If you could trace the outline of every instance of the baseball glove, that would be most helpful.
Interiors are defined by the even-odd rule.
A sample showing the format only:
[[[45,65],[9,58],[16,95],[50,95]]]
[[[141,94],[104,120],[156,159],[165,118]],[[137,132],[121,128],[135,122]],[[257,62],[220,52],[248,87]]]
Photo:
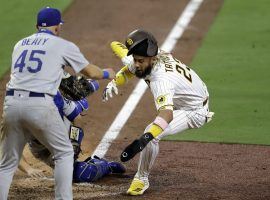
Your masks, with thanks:
[[[97,90],[96,89],[96,88],[92,86],[92,85],[85,77],[81,76],[70,76],[70,77],[63,79],[62,80],[59,88],[62,95],[66,98],[73,101],[78,101],[88,96]]]

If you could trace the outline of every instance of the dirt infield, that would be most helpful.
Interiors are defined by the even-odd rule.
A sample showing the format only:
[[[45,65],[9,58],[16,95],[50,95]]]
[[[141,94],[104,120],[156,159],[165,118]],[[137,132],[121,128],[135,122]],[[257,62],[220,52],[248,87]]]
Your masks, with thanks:
[[[93,184],[74,184],[74,199],[173,199],[182,199],[186,200],[193,199],[225,199],[270,199],[270,147],[247,145],[233,145],[185,142],[174,142],[160,141],[160,154],[159,154],[150,177],[150,189],[141,197],[132,197],[125,195],[137,167],[138,156],[126,164],[127,172],[124,176],[113,176],[107,177]],[[153,32],[161,44],[187,4],[189,0],[171,0],[167,1],[161,0],[139,0],[135,1],[117,0],[94,0],[88,1],[76,0],[64,14],[65,23],[62,36],[74,42],[80,46],[82,51],[90,61],[103,67],[112,67],[116,70],[120,70],[120,61],[110,52],[109,43],[114,40],[123,41],[127,33],[136,28],[141,27]],[[90,108],[82,123],[86,134],[83,143],[84,158],[92,153],[138,81],[134,80],[120,90],[120,95],[107,103],[101,101],[102,88],[104,88],[107,82],[101,82],[101,90],[90,97]],[[224,0],[205,0],[199,11],[175,48],[173,54],[188,65],[220,8]],[[146,125],[151,122],[156,113],[151,94],[147,91],[121,132],[119,137],[114,141],[106,155],[107,159],[119,160],[119,154],[128,143],[143,132]],[[15,176],[10,192],[10,199],[53,199],[53,189],[54,183],[52,179],[35,179],[27,178],[23,173],[18,171]],[[29,157],[31,164],[35,167],[43,169],[49,178],[53,172],[41,162]],[[0,82],[1,100],[4,98],[5,84],[8,80],[8,75]]]

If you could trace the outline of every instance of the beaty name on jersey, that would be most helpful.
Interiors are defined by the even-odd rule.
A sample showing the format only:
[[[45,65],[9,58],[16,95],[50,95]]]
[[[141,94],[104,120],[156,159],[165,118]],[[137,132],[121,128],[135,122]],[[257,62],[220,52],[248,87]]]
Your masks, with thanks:
[[[28,38],[24,39],[23,39],[21,44],[22,46],[29,45],[43,45],[50,39],[48,38],[37,38],[33,39]]]

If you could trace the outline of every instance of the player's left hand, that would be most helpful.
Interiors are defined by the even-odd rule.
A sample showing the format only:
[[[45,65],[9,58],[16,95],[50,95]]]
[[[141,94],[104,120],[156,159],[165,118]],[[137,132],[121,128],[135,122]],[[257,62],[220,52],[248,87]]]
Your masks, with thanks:
[[[150,141],[154,138],[152,134],[150,133],[145,133],[138,139],[134,140],[131,144],[127,146],[123,152],[121,154],[120,158],[122,162],[124,162],[128,161],[133,158],[136,154],[143,150]]]
[[[70,77],[62,79],[59,88],[60,91],[62,96],[63,96],[67,99],[74,101],[78,101],[90,95],[98,89],[98,82],[91,84],[91,82],[89,82],[89,80],[82,76],[70,76]]]
[[[104,89],[102,98],[104,102],[105,101],[108,101],[109,98],[108,97],[112,98],[113,97],[113,93],[116,93],[114,94],[118,95],[118,89],[114,80],[110,81],[112,82],[109,82],[105,89]]]
[[[32,178],[41,178],[45,177],[45,176],[42,170],[38,169],[30,168],[27,170],[27,175],[31,177]]]

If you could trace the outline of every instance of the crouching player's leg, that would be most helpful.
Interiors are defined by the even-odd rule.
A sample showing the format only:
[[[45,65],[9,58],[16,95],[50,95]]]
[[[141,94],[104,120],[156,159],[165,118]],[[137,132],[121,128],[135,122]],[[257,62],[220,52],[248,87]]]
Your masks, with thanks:
[[[81,146],[82,140],[84,136],[84,132],[82,128],[75,126],[71,125],[70,128],[69,137],[73,147],[74,153],[74,162],[78,159],[79,155],[81,152]]]
[[[84,161],[76,161],[74,162],[73,181],[78,183],[79,182],[93,182],[107,175],[112,174],[121,174],[125,173],[126,169],[125,168],[121,163],[112,161],[113,162],[110,162],[104,159],[99,158],[95,155],[94,158],[89,157]]]

